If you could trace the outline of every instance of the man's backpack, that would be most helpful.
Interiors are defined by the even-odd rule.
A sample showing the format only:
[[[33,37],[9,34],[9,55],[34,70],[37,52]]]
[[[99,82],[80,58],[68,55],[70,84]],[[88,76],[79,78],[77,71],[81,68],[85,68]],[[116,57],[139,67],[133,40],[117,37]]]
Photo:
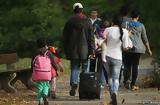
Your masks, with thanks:
[[[48,55],[47,56],[48,51],[46,51],[43,55],[39,54],[34,58],[32,66],[33,66],[32,80],[33,79],[35,81],[40,81],[38,80],[46,81],[51,80],[51,67],[52,69],[51,61]]]

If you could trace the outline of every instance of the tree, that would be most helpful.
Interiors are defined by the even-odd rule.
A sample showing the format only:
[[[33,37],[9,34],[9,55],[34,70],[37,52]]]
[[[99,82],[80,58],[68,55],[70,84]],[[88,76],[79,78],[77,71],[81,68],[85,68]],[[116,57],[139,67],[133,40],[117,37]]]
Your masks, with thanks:
[[[11,52],[15,51],[19,53],[22,56],[31,56],[36,46],[35,47],[35,42],[38,37],[42,37],[42,36],[46,37],[51,40],[52,40],[52,44],[55,43],[55,37],[56,37],[61,34],[64,19],[61,7],[60,8],[58,0],[56,2],[52,0],[13,0],[1,0],[0,3],[0,17],[1,15],[0,22],[0,38],[1,40],[0,45],[1,53],[4,52]]]
[[[60,39],[63,27],[66,20],[73,14],[73,10],[72,8],[73,4],[78,1],[72,0],[0,0],[0,53],[8,52],[12,52],[15,51],[19,53],[19,55],[23,57],[32,55],[36,47],[35,42],[38,37],[40,37],[44,36],[48,38],[52,44],[56,46],[60,46],[62,45],[62,41]],[[156,0],[154,3],[152,0],[137,0],[139,1],[131,0],[82,0],[84,1],[79,1],[83,4],[84,8],[84,12],[88,17],[92,9],[97,9],[100,15],[103,14],[105,18],[105,16],[107,16],[111,17],[111,13],[112,14],[118,11],[119,7],[124,4],[128,4],[131,8],[135,7],[140,9],[141,13],[141,21],[145,24],[151,45],[152,49],[156,52],[158,51],[157,48],[160,48],[160,44],[159,29],[160,21],[159,23],[160,14],[159,16],[160,9],[159,5],[160,1]]]

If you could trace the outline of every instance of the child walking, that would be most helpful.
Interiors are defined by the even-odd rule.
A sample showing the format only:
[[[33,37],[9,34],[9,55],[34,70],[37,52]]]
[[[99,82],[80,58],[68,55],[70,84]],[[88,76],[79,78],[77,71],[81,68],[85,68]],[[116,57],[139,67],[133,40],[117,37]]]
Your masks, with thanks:
[[[52,73],[52,77],[50,83],[50,92],[49,93],[52,99],[55,99],[56,97],[56,82],[58,74],[56,69],[58,69],[53,67],[51,71]],[[51,46],[49,46],[48,49],[50,52],[51,54],[52,52],[52,57],[56,65],[59,67],[61,73],[62,72],[64,71],[64,68],[60,60],[56,55],[56,48]]]
[[[97,28],[97,33],[99,37],[97,40],[97,44],[98,48],[97,49],[101,50],[99,52],[101,53],[97,54],[96,54],[99,59],[99,68],[100,80],[101,88],[104,88],[104,81],[105,79],[107,84],[108,84],[108,80],[107,73],[105,69],[104,62],[106,62],[105,57],[104,50],[102,49],[106,49],[106,45],[105,47],[106,44],[104,44],[105,37],[103,35],[104,30],[108,27],[110,27],[110,22],[107,20],[103,20],[99,27],[95,27]]]
[[[33,72],[32,75],[33,82],[34,80],[37,84],[37,90],[38,96],[37,94],[37,99],[39,102],[39,104],[37,105],[49,105],[48,98],[47,99],[49,87],[49,81],[50,81],[52,76],[51,74],[51,70],[52,68],[55,64],[51,57],[52,57],[52,55],[48,50],[46,39],[42,38],[39,38],[37,41],[38,48],[36,53],[32,60],[31,67]]]

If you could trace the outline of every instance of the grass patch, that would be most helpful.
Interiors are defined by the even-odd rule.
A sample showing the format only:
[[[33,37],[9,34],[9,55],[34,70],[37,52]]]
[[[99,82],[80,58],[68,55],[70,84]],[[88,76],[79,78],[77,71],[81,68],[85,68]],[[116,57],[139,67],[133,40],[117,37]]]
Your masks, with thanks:
[[[30,68],[31,66],[30,67],[31,63],[31,58],[20,58],[18,61],[10,65],[14,66],[15,69],[19,69]],[[6,70],[7,68],[6,64],[1,64],[0,66],[0,70]]]
[[[15,63],[15,68],[31,68],[31,58],[20,58],[18,62]]]
[[[64,74],[70,74],[71,69],[70,68],[70,61],[62,58],[61,61],[64,67]],[[58,70],[58,72],[59,72],[59,71]]]
[[[30,68],[31,66],[31,58],[20,58],[18,62],[14,63],[13,64],[16,69]],[[70,61],[65,59],[61,59],[61,61],[63,65],[65,70],[64,69],[64,74],[70,74]],[[6,64],[1,64],[0,66],[0,70],[6,70]],[[58,71],[59,73],[59,70]]]

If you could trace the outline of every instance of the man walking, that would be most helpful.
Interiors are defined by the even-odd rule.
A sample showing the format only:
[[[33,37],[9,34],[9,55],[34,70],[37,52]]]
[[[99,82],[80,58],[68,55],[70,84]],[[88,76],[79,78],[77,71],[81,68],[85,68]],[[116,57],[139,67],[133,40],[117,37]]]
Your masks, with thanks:
[[[69,59],[71,62],[71,69],[70,82],[71,88],[70,92],[69,92],[71,96],[75,96],[77,87],[78,87],[78,77],[80,66],[82,66],[82,70],[84,73],[87,69],[88,63],[87,65],[88,58],[89,56],[93,56],[94,55],[94,51],[95,47],[94,42],[93,30],[92,25],[90,21],[89,22],[87,18],[83,13],[83,7],[81,3],[75,3],[73,6],[74,15],[67,21],[64,27],[63,33],[64,41],[64,51],[66,55],[67,59]]]

